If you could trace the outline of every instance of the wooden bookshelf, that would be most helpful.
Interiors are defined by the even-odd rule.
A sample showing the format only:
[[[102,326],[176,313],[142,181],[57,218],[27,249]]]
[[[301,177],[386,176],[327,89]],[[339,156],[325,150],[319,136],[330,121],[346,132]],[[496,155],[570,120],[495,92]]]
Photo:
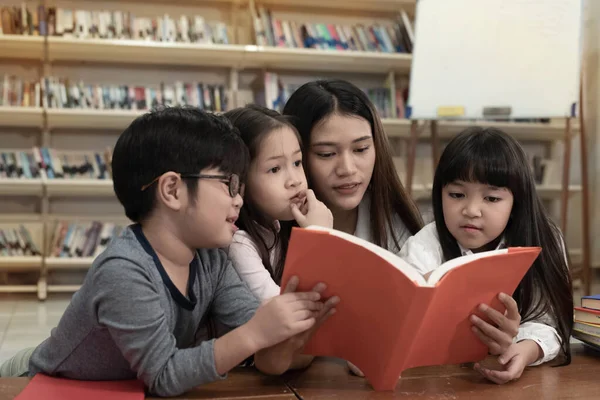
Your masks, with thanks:
[[[238,45],[211,45],[157,42],[153,41],[90,39],[86,40],[60,37],[48,37],[48,56],[50,62],[65,61],[107,62],[111,63],[161,65],[193,66],[214,67],[238,67],[244,56],[244,46]]]
[[[41,268],[43,260],[42,256],[8,256],[6,257],[0,257],[0,270],[6,271],[7,270],[38,270]]]
[[[45,260],[46,267],[50,270],[63,270],[82,269],[86,269],[91,266],[94,259],[93,257],[79,257],[75,258],[59,257],[47,257]]]
[[[42,60],[44,56],[44,37],[40,36],[5,35],[0,35],[0,58],[6,59],[27,60]]]
[[[560,122],[552,121],[548,123],[504,122],[482,121],[440,121],[438,124],[438,136],[442,139],[450,139],[463,130],[471,126],[494,127],[502,130],[521,141],[555,141],[563,139],[565,130],[564,121]],[[407,119],[383,119],[382,122],[388,137],[409,138],[411,121]],[[430,129],[426,128],[419,137],[425,139],[430,139]],[[574,126],[572,131],[577,131],[579,126]]]
[[[138,110],[104,110],[82,109],[49,109],[46,111],[48,124],[49,129],[60,128],[92,129],[111,130],[123,130],[138,116],[148,111]]]
[[[41,179],[32,179],[10,178],[2,178],[0,181],[0,195],[5,196],[43,196],[43,184]]]
[[[267,7],[301,7],[307,9],[324,9],[350,11],[362,11],[388,13],[392,13],[396,12],[400,9],[405,9],[408,13],[413,14],[416,6],[416,0],[378,0],[376,1],[368,0],[278,0],[255,0],[255,4]],[[246,3],[251,0],[236,0],[242,3]]]
[[[402,74],[408,74],[412,61],[412,55],[403,53],[383,53],[356,51],[320,50],[299,48],[297,49],[247,45],[242,66],[246,68],[259,68],[281,70],[299,70],[319,72],[387,74],[391,71]]]
[[[43,109],[40,107],[22,107],[0,106],[0,126],[11,127],[22,127],[37,128],[41,129],[43,126]]]
[[[105,197],[114,195],[112,180],[106,179],[74,179],[70,180],[64,179],[45,179],[44,183],[47,195],[51,197]]]

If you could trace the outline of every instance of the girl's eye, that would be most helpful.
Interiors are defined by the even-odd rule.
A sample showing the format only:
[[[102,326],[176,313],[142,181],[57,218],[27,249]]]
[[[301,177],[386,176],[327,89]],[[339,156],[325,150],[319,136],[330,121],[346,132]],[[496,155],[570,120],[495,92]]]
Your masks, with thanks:
[[[298,160],[294,162],[294,166],[298,167],[301,166],[302,166],[302,160]]]
[[[280,169],[280,167],[274,167],[272,168],[267,172],[272,173],[277,173]]]
[[[355,152],[362,153],[369,149],[371,147],[369,146],[364,146],[366,147],[359,148],[355,150]]]
[[[461,193],[455,192],[450,192],[449,195],[451,198],[458,199],[462,198],[465,196]]]
[[[329,152],[325,153],[316,153],[318,157],[325,158],[329,158],[333,156],[335,154],[332,152]]]
[[[488,196],[487,195],[486,200],[493,203],[497,202],[501,200],[502,199],[498,197]]]

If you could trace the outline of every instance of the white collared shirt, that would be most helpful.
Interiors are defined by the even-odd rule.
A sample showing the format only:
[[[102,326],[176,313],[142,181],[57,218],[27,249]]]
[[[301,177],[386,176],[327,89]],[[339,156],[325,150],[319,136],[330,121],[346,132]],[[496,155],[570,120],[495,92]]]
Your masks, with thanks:
[[[435,223],[430,223],[415,235],[409,238],[405,243],[400,252],[399,256],[414,267],[422,274],[424,275],[436,269],[444,263],[443,251],[438,236]],[[535,341],[539,345],[543,352],[544,356],[529,366],[535,366],[553,360],[559,354],[561,346],[561,340],[556,329],[557,323],[548,315],[544,315],[534,321],[525,322],[520,325],[519,332],[514,341],[515,343],[526,339]],[[463,248],[459,243],[459,247],[463,256],[473,254],[471,250]],[[497,248],[504,248],[506,243],[502,239]]]

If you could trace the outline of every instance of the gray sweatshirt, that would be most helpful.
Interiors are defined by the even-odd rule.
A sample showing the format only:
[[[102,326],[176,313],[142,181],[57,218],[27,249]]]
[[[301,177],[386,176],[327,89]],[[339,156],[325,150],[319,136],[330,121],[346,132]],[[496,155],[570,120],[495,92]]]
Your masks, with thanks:
[[[117,380],[138,378],[144,382],[150,393],[161,396],[176,396],[198,385],[225,378],[217,373],[214,358],[214,339],[207,340],[209,320],[219,325],[232,329],[244,324],[254,315],[259,303],[236,273],[222,250],[199,250],[191,264],[187,298],[175,287],[143,233],[139,225],[132,225],[119,237],[114,239],[103,253],[94,262],[81,288],[73,297],[58,325],[47,339],[36,348],[30,360],[30,377],[40,372],[55,376],[84,380]]]

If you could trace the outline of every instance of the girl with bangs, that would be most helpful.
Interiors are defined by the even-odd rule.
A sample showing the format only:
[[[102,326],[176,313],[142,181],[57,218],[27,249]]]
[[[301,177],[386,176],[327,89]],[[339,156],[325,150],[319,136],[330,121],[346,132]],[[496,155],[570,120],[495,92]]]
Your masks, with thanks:
[[[434,178],[432,197],[435,221],[407,240],[399,255],[426,276],[444,262],[464,255],[506,247],[529,246],[542,247],[541,253],[516,289],[512,297],[501,292],[498,297],[506,307],[506,313],[502,314],[485,305],[480,305],[479,310],[487,315],[494,324],[488,323],[472,314],[473,332],[488,346],[490,354],[497,355],[502,370],[492,370],[476,364],[475,369],[488,379],[499,384],[519,379],[525,367],[549,362],[562,355],[564,365],[569,364],[571,356],[569,342],[573,321],[572,285],[564,242],[561,232],[551,219],[536,191],[535,182],[525,152],[516,140],[498,129],[474,127],[465,130],[450,142],[441,156]]]

